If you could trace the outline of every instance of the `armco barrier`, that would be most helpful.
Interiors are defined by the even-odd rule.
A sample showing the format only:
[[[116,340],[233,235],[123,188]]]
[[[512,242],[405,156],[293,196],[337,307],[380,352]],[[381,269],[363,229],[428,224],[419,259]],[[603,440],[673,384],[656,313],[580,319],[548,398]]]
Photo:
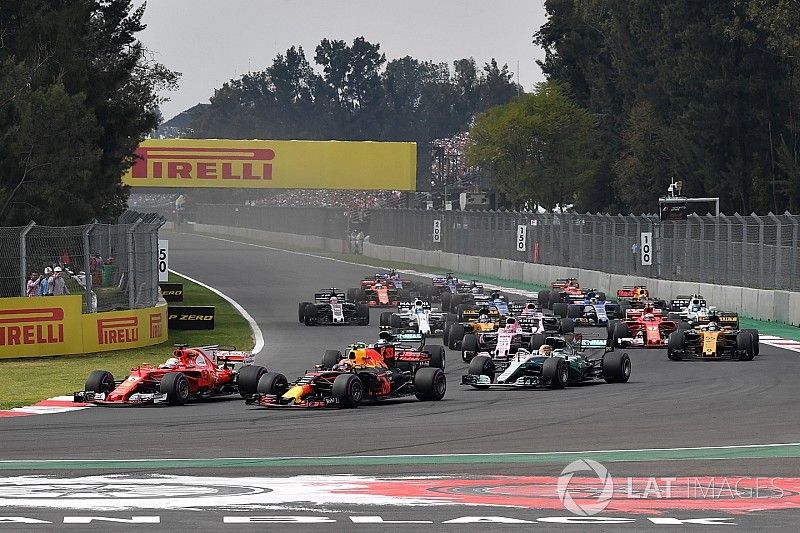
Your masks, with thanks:
[[[399,261],[422,265],[443,271],[453,271],[465,274],[480,275],[546,286],[556,278],[571,277],[579,278],[584,286],[591,286],[612,295],[617,289],[625,285],[646,284],[659,298],[670,299],[680,294],[700,293],[705,295],[712,304],[722,309],[736,311],[745,316],[800,325],[800,292],[766,290],[692,282],[666,280],[640,277],[633,275],[611,274],[599,271],[540,264],[435,251],[429,251],[375,244],[364,242],[363,252],[365,256],[388,261]],[[308,243],[307,248],[332,251],[339,251],[337,244],[340,240],[222,226],[194,224],[196,231],[213,234],[243,237],[266,242],[299,246],[301,242]],[[407,260],[421,256],[421,263],[414,263]]]
[[[166,304],[162,303],[152,308],[135,309],[120,311],[86,314],[81,314],[82,300],[80,295],[48,297],[21,297],[0,299],[0,358],[30,357],[81,354],[147,346],[165,342],[169,339],[166,324]]]

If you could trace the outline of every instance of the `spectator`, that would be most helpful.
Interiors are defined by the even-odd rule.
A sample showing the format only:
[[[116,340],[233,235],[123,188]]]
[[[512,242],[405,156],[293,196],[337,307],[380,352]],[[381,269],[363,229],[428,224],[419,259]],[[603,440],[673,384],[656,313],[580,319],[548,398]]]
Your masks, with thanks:
[[[62,268],[59,266],[55,266],[54,273],[52,285],[52,295],[56,296],[67,295],[70,293],[66,287],[65,280],[63,276]]]
[[[52,276],[53,272],[51,267],[47,266],[44,270],[44,274],[41,279],[39,285],[39,295],[44,296],[48,296],[52,295]]]
[[[358,254],[363,254],[363,245],[365,236],[363,232],[364,231],[359,230],[358,234],[356,236],[356,249],[355,253]]]
[[[38,272],[32,272],[30,277],[28,281],[27,280],[26,295],[28,297],[39,296],[40,292],[40,288],[39,288],[42,277]]]

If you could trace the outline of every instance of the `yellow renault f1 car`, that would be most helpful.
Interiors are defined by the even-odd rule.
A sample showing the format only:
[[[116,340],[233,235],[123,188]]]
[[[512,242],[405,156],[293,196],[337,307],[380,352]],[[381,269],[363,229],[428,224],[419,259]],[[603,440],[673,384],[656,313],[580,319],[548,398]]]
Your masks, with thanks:
[[[450,348],[455,350],[460,349],[461,343],[465,335],[471,333],[476,334],[497,332],[505,323],[505,317],[503,317],[497,307],[493,306],[483,306],[478,308],[472,308],[461,311],[462,321],[453,323],[446,323],[443,335],[443,340]]]
[[[668,359],[678,361],[685,359],[735,359],[743,361],[751,361],[758,353],[759,339],[757,330],[738,330],[733,328],[720,326],[720,322],[712,321],[707,324],[693,329],[678,330],[671,333],[668,338]]]

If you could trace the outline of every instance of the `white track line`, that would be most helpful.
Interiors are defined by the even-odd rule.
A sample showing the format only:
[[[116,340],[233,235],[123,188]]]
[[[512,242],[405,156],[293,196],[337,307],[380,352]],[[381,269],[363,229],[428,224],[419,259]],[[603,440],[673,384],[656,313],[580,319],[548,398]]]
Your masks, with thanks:
[[[254,338],[255,344],[252,350],[253,354],[258,354],[264,347],[264,340],[262,332],[259,326],[253,317],[237,302],[232,298],[215,288],[174,270],[170,269],[172,273],[211,291],[225,300],[233,306],[247,321],[251,329]]]

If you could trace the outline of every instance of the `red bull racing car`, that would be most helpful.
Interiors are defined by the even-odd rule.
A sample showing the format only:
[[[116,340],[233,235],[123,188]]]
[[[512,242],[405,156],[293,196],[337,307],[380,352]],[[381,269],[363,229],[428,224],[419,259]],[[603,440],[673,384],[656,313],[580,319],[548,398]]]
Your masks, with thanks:
[[[444,350],[441,346],[420,350],[402,347],[390,342],[380,342],[373,345],[360,343],[349,346],[346,357],[336,350],[327,350],[316,371],[308,372],[290,384],[283,374],[270,372],[263,375],[258,382],[256,393],[246,397],[246,404],[267,407],[295,407],[318,408],[329,407],[356,408],[364,401],[374,401],[411,396],[423,401],[439,401],[445,396],[446,380],[444,372]]]
[[[103,370],[95,370],[86,378],[84,390],[75,392],[73,398],[75,402],[89,402],[101,405],[131,405],[154,404],[182,405],[193,399],[205,399],[210,397],[237,394],[243,397],[256,391],[259,380],[268,371],[264,367],[252,364],[253,356],[248,352],[220,349],[216,346],[190,347],[177,346],[171,358],[161,365],[155,366],[144,364],[132,369],[130,375],[122,381],[116,381],[111,373]]]

